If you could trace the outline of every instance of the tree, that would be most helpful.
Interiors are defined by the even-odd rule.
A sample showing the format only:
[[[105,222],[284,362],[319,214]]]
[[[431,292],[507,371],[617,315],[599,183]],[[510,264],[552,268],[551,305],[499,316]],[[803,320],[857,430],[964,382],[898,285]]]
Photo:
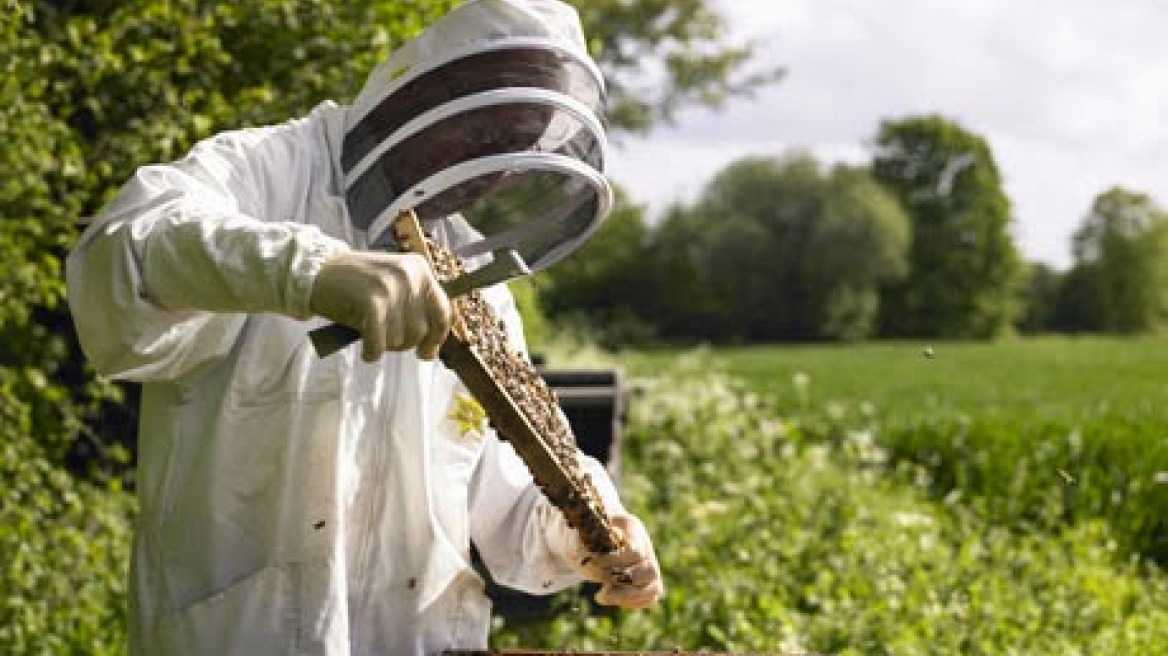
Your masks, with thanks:
[[[1149,332],[1163,326],[1168,319],[1168,228],[1168,215],[1145,194],[1114,187],[1096,197],[1089,212],[1073,236],[1073,253],[1079,274],[1076,278],[1077,287],[1066,292],[1076,294],[1095,309],[1099,328],[1108,332],[1131,333]]]
[[[796,154],[783,158],[747,158],[734,163],[715,176],[695,206],[674,214],[662,225],[662,235],[683,251],[673,256],[687,261],[704,290],[700,296],[706,313],[700,322],[673,322],[661,330],[694,336],[693,329],[703,325],[706,331],[695,336],[754,341],[773,340],[863,339],[871,334],[879,302],[878,288],[905,273],[905,257],[909,235],[908,221],[894,199],[862,169],[838,165],[826,173],[810,155]]]
[[[671,120],[680,107],[695,104],[717,107],[730,97],[745,94],[781,78],[783,70],[776,68],[746,71],[753,55],[754,43],[727,44],[727,22],[711,0],[569,0],[578,10],[590,41],[590,49],[604,71],[608,83],[610,121],[620,129],[644,132],[658,122]]]
[[[907,216],[893,198],[873,180],[867,170],[843,165],[834,167],[828,180],[822,220],[816,227],[815,240],[806,256],[808,275],[812,287],[832,291],[822,299],[822,335],[847,340],[863,339],[874,333],[879,306],[879,287],[902,278],[908,272],[907,254],[911,231]]]
[[[643,207],[629,202],[625,193],[618,186],[615,207],[611,215],[593,237],[575,254],[535,277],[542,305],[551,317],[561,320],[582,317],[608,346],[625,346],[646,341],[653,336],[653,331],[643,312],[652,290],[647,273],[649,227],[645,223]]]
[[[677,203],[668,209],[662,221],[651,233],[648,249],[648,256],[642,266],[650,293],[646,295],[641,315],[648,318],[661,336],[688,339],[706,339],[723,338],[727,332],[724,319],[723,299],[718,298],[710,284],[703,262],[704,240],[708,225],[704,217]]]
[[[911,219],[913,225],[909,277],[885,290],[881,321],[883,333],[890,336],[917,336],[963,338],[988,338],[1009,330],[1020,310],[1016,294],[1021,272],[1021,262],[1009,231],[1011,220],[1010,203],[1002,188],[1001,178],[989,146],[983,138],[940,116],[926,116],[882,123],[876,140],[872,170],[877,179],[896,195]]]
[[[1078,333],[1085,332],[1102,332],[1104,328],[1103,322],[1105,299],[1099,284],[1101,280],[1098,274],[1098,265],[1094,263],[1081,263],[1073,266],[1062,278],[1057,290],[1051,323],[1054,330],[1060,332]]]
[[[1059,300],[1060,290],[1066,277],[1051,266],[1041,263],[1029,263],[1025,269],[1025,285],[1021,292],[1020,303],[1025,310],[1018,320],[1017,329],[1026,334],[1036,334],[1056,329],[1056,317]]]

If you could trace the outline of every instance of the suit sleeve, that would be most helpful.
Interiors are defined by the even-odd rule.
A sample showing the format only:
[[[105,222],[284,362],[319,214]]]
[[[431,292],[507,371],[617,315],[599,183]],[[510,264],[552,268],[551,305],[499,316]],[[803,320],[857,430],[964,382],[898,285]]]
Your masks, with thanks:
[[[306,319],[311,285],[323,259],[346,246],[304,222],[295,209],[306,192],[313,153],[292,156],[304,147],[304,136],[289,126],[231,132],[201,143],[181,162],[141,167],[70,252],[66,267],[68,299],[84,350],[100,373],[127,380],[173,380],[210,359],[222,357],[233,345],[248,312],[275,312]]]

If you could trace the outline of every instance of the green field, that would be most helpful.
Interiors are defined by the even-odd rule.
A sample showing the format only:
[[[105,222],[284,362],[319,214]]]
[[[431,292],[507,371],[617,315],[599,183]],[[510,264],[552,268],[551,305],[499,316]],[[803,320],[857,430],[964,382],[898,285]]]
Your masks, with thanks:
[[[960,494],[975,498],[1006,524],[1099,517],[1109,520],[1127,547],[1161,562],[1168,561],[1168,339],[1041,338],[1008,340],[997,343],[878,343],[850,346],[769,346],[716,349],[707,354],[712,366],[731,373],[774,402],[783,415],[801,423],[812,436],[831,439],[831,432],[865,427],[900,461],[923,466],[937,495]],[[653,371],[677,359],[677,352],[658,352],[629,360],[633,371]]]
[[[815,401],[871,402],[885,418],[897,423],[916,420],[939,412],[1008,416],[1023,422],[1061,421],[1091,423],[1103,419],[1124,418],[1168,428],[1168,339],[1041,338],[1012,340],[995,343],[948,343],[906,342],[845,346],[772,346],[718,349],[715,359],[731,373],[749,382],[755,389],[788,407],[799,398],[793,378],[801,372],[809,377],[809,391]],[[658,354],[653,358],[671,358],[673,354]],[[926,357],[925,348],[931,348],[934,357]]]

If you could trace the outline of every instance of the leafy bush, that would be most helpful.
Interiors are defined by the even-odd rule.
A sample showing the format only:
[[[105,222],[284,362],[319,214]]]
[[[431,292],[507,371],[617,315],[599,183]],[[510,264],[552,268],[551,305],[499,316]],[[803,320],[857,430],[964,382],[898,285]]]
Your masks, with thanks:
[[[54,463],[68,462],[73,472],[104,476],[127,474],[134,408],[121,405],[125,390],[96,379],[79,352],[64,302],[63,259],[77,235],[79,219],[96,212],[138,165],[177,158],[197,140],[218,130],[285,120],[303,113],[325,97],[343,97],[358,90],[367,72],[392,45],[415,33],[452,4],[447,0],[412,3],[299,3],[289,0],[260,3],[201,3],[189,0],[66,3],[29,0],[8,2],[0,21],[0,140],[13,146],[0,150],[0,162],[7,173],[0,185],[0,259],[10,266],[0,281],[0,362],[12,400],[29,408],[33,434]]]
[[[890,431],[885,441],[897,459],[924,464],[930,472],[931,489],[936,496],[960,494],[979,496],[996,523],[1056,529],[1059,525],[1079,521],[1102,520],[1108,522],[1124,553],[1137,553],[1162,564],[1168,563],[1168,505],[1163,468],[1168,461],[1168,444],[1150,437],[1147,424],[1114,415],[1081,426],[1054,421],[1023,422],[1004,417],[943,414]]]
[[[0,423],[4,433],[0,443],[0,549],[6,561],[0,571],[0,652],[10,656],[82,654],[90,655],[123,654],[126,648],[126,622],[125,591],[133,502],[128,494],[115,490],[103,490],[77,480],[53,464],[27,440],[13,439],[13,430],[27,429],[27,417],[9,412],[13,406],[5,405]]]
[[[568,597],[567,606],[576,610],[544,624],[498,623],[494,646],[557,649],[804,651],[844,654],[1154,653],[1168,643],[1168,576],[1122,556],[1106,522],[1085,521],[1046,532],[997,524],[985,502],[934,501],[927,492],[928,472],[912,464],[897,465],[863,426],[865,414],[842,410],[817,416],[813,423],[782,420],[768,405],[736,383],[710,372],[710,361],[703,359],[642,382],[644,391],[633,405],[623,453],[624,496],[653,533],[668,587],[665,601],[649,612],[594,613],[586,599]],[[834,436],[828,442],[807,431]]]

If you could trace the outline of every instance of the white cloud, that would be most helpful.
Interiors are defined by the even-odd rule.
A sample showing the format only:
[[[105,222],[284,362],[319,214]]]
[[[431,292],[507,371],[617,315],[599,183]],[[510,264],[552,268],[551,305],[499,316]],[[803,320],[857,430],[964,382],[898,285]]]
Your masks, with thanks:
[[[677,197],[687,200],[719,169],[742,155],[782,153],[786,148],[806,148],[826,159],[862,159],[865,142],[874,135],[881,120],[936,111],[987,138],[996,155],[1017,216],[1016,235],[1026,257],[1065,266],[1069,260],[1069,237],[1096,194],[1118,183],[1168,201],[1168,41],[1160,33],[1168,21],[1168,3],[1134,0],[1121,3],[1104,0],[1025,1],[993,0],[721,0],[739,34],[760,40],[760,62],[786,66],[788,78],[752,101],[738,100],[720,114],[694,110],[683,115],[677,127],[659,130],[645,139],[628,139],[618,148],[611,172],[639,200],[658,210]]]

